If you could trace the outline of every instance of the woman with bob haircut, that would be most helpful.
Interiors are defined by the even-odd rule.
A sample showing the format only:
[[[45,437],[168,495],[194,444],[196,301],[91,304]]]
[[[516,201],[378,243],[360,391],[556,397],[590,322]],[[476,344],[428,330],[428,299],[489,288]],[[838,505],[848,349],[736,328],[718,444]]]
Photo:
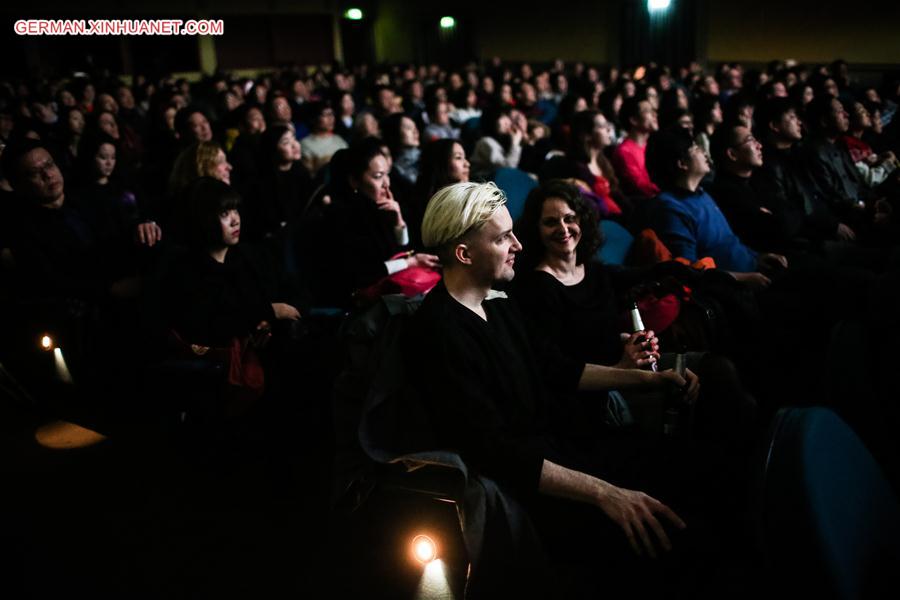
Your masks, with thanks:
[[[279,321],[293,321],[301,318],[298,309],[288,302],[270,263],[254,255],[252,249],[239,246],[241,232],[240,197],[231,187],[213,177],[201,177],[189,186],[180,215],[180,227],[183,255],[173,261],[171,270],[163,285],[163,305],[167,322],[187,343],[218,347],[227,346],[233,339],[267,332]]]

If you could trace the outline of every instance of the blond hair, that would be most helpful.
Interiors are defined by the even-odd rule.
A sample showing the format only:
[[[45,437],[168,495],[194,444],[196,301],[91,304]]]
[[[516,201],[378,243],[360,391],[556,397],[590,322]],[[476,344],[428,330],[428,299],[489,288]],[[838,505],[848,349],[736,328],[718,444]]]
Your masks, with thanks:
[[[457,241],[470,232],[481,228],[501,208],[506,204],[506,194],[492,182],[484,183],[465,182],[451,185],[438,190],[432,197],[427,205],[422,224],[422,241],[426,247],[434,249],[443,249],[449,244]]]
[[[193,144],[180,153],[175,162],[170,176],[169,185],[170,193],[174,194],[186,188],[192,181],[201,176],[214,176],[216,168],[216,159],[221,148],[216,142],[206,141]]]

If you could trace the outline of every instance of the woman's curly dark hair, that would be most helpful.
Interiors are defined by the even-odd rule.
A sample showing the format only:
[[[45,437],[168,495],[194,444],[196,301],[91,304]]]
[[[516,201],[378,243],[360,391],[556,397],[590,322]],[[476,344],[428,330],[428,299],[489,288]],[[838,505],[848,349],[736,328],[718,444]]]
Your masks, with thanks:
[[[526,270],[534,269],[544,258],[546,250],[541,241],[539,231],[539,224],[544,204],[548,199],[557,198],[564,200],[578,217],[581,230],[581,238],[576,250],[576,263],[581,264],[590,261],[603,242],[602,234],[599,228],[599,217],[597,208],[583,197],[578,187],[565,180],[553,179],[541,184],[532,190],[526,200],[522,214],[515,224],[514,233],[524,247],[518,260]]]

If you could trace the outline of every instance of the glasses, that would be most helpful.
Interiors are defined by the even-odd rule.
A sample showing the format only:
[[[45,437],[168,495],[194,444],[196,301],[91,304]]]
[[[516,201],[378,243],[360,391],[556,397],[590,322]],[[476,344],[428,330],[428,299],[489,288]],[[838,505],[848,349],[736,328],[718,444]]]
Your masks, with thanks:
[[[37,167],[38,168],[30,169],[27,173],[28,177],[32,179],[42,178],[46,178],[51,171],[56,167],[55,162],[51,159],[42,164]]]
[[[749,135],[743,140],[731,146],[731,148],[736,148],[738,147],[749,143],[752,144],[757,142],[756,138],[752,135]]]

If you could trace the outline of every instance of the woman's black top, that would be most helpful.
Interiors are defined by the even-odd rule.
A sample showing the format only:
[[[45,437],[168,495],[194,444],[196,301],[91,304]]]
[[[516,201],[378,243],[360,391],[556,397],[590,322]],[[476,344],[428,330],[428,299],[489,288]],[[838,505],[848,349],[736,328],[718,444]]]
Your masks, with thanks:
[[[276,322],[271,303],[277,301],[274,281],[260,261],[256,260],[251,251],[236,245],[227,252],[224,263],[219,263],[202,251],[185,251],[183,255],[172,262],[169,272],[163,283],[163,305],[166,322],[188,343],[219,347],[227,346],[234,337],[241,337],[253,333],[260,321]]]
[[[377,282],[388,274],[385,262],[402,249],[395,236],[396,213],[378,209],[372,200],[358,193],[352,193],[345,197],[336,197],[326,209],[319,231],[313,233],[318,247],[316,264],[323,289],[319,299],[320,303],[342,305],[348,305],[352,291],[365,288]]]
[[[623,331],[611,275],[601,263],[589,262],[585,264],[585,275],[582,281],[574,285],[565,285],[547,272],[535,270],[517,274],[514,281],[517,300],[526,316],[542,359],[551,371],[551,378],[583,368],[585,363],[612,365],[621,359],[622,347],[618,334]]]
[[[304,166],[298,161],[292,164],[291,170],[285,171],[273,169],[262,175],[257,200],[257,213],[252,216],[258,221],[252,224],[253,228],[264,235],[275,233],[281,229],[282,223],[287,224],[297,223],[305,210],[313,190],[312,180]]]

